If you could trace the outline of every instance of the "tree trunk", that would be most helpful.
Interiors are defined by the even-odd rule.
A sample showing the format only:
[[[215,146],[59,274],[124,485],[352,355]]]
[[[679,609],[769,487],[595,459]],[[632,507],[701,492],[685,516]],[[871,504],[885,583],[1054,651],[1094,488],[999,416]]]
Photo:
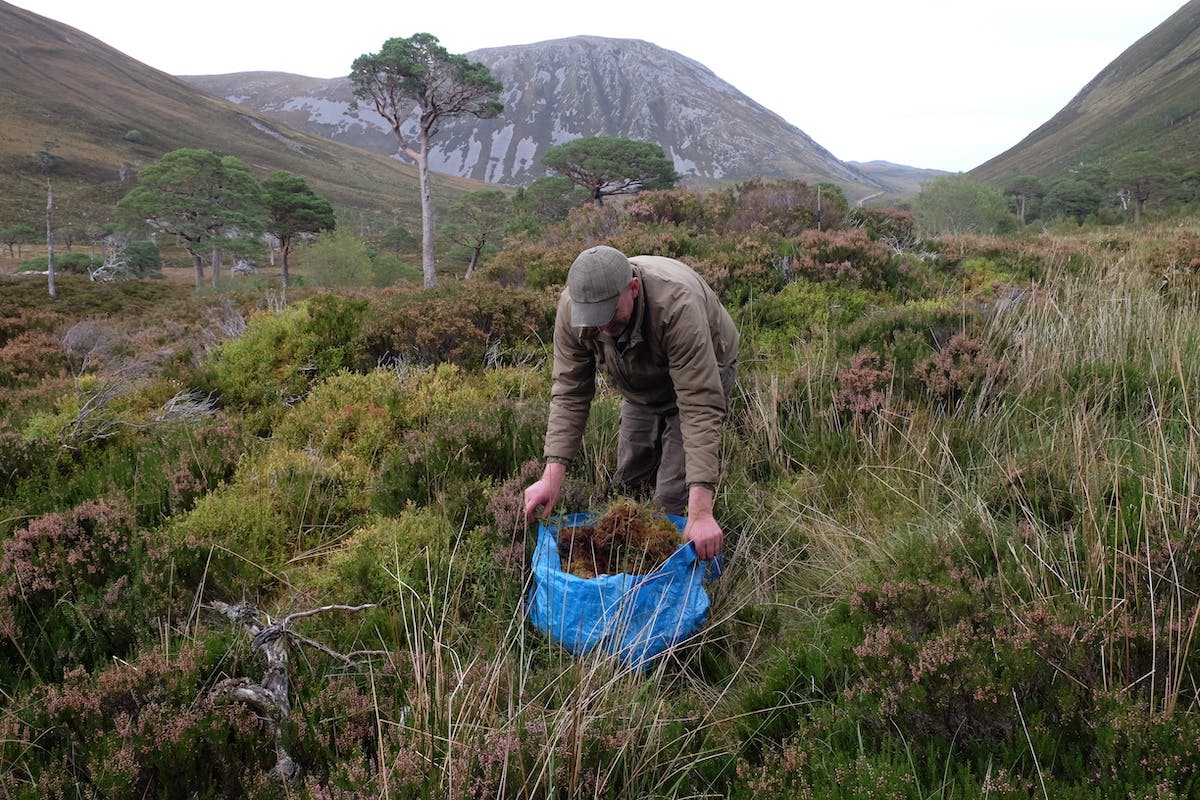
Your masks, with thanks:
[[[48,293],[50,297],[56,298],[54,245],[53,218],[54,207],[52,185],[48,177],[47,179],[46,231],[47,247]]]
[[[436,286],[436,279],[434,255],[434,214],[428,166],[429,136],[423,129],[420,135],[419,150],[417,154],[422,211],[422,265],[425,289]]]
[[[280,246],[282,270],[281,283],[281,302],[285,307],[287,303],[287,290],[290,280],[289,267],[290,237],[285,237],[280,238]]]
[[[220,248],[214,246],[212,250],[211,260],[212,274],[212,284],[214,289],[218,288],[220,275],[222,254]]]
[[[195,272],[196,284],[197,291],[203,289],[204,283],[204,266],[201,254],[191,246],[185,246],[186,250],[192,258]]]
[[[474,247],[464,278],[465,280],[469,280],[471,277],[480,257],[482,245]]]

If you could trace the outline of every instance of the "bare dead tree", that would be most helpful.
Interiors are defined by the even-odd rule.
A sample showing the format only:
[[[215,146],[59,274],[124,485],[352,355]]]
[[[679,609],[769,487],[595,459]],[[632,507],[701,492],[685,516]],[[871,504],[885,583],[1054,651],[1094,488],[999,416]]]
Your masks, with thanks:
[[[247,329],[246,319],[241,312],[228,297],[224,296],[220,301],[219,306],[207,308],[205,312],[205,319],[206,323],[202,330],[204,355],[207,355],[217,348],[222,342],[240,337]]]
[[[109,252],[105,257],[101,265],[93,269],[89,269],[89,277],[93,282],[110,283],[136,278],[134,271],[130,267],[123,250]]]
[[[54,205],[53,189],[50,175],[56,166],[58,159],[53,155],[53,151],[57,146],[57,142],[51,140],[43,141],[43,148],[34,154],[35,161],[46,182],[47,192],[46,215],[46,230],[48,293],[53,298],[57,297],[55,281],[54,223]]]
[[[288,661],[290,649],[304,645],[347,664],[372,657],[388,655],[387,651],[377,650],[354,651],[343,654],[298,633],[290,627],[294,621],[330,611],[356,612],[372,608],[377,604],[365,604],[356,606],[330,605],[290,614],[274,622],[265,614],[250,603],[228,604],[216,601],[206,606],[245,628],[251,637],[252,648],[264,654],[267,664],[263,679],[257,683],[246,677],[226,679],[217,684],[209,693],[209,698],[216,704],[243,703],[263,719],[275,742],[276,763],[271,771],[272,776],[284,783],[293,784],[299,780],[299,767],[287,752],[283,740],[283,724],[290,712]]]

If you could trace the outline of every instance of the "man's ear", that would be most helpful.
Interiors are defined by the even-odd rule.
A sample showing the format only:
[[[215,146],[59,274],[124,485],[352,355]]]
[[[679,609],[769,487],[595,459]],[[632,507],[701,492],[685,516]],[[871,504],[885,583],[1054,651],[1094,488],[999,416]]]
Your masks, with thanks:
[[[631,292],[631,298],[636,299],[639,293],[640,287],[640,279],[637,277],[633,277],[629,285]]]

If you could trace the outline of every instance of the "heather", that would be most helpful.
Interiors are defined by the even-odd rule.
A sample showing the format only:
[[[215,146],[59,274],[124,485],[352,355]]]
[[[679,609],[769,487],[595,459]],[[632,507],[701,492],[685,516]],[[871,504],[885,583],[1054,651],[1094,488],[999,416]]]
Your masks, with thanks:
[[[65,274],[53,301],[21,279],[0,279],[0,784],[6,797],[287,797],[1184,798],[1200,791],[1198,477],[1200,446],[1193,401],[1200,389],[1197,226],[1190,220],[981,236],[920,234],[907,211],[850,209],[798,182],[753,182],[700,195],[684,189],[645,193],[513,236],[467,280],[443,280],[437,288],[300,285],[286,303],[252,280],[204,294],[148,280],[103,285]],[[575,253],[598,239],[628,250],[684,258],[711,281],[743,332],[743,352],[723,447],[727,468],[715,505],[728,537],[723,573],[710,583],[711,617],[701,633],[637,672],[604,655],[573,657],[545,641],[523,617],[535,531],[519,520],[519,492],[540,472],[555,294]],[[618,400],[602,385],[561,511],[610,508]],[[295,253],[300,275],[322,254],[317,247]]]

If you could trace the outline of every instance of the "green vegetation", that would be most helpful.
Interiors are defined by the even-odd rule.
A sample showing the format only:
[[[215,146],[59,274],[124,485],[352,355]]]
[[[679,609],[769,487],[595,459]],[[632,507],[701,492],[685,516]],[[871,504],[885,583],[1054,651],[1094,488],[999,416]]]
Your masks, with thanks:
[[[426,289],[436,284],[434,249],[434,212],[428,160],[431,143],[439,128],[448,119],[466,114],[485,119],[497,116],[503,108],[498,99],[503,87],[482,64],[471,62],[464,56],[449,53],[432,34],[418,33],[408,38],[395,37],[385,41],[379,52],[360,56],[353,63],[350,74],[355,99],[369,101],[378,114],[388,121],[403,151],[417,164],[420,187],[422,231],[422,268]],[[416,143],[411,142],[402,128],[415,106],[420,110]]]
[[[328,201],[315,195],[303,178],[284,171],[276,171],[263,180],[264,204],[267,217],[265,230],[279,240],[282,263],[281,285],[286,303],[286,289],[290,281],[289,258],[293,243],[300,236],[333,229],[336,224],[333,208]]]
[[[1008,206],[1001,192],[961,175],[948,175],[938,177],[924,185],[913,203],[915,215],[921,227],[930,234],[988,234],[1004,232],[1012,228]]]
[[[1200,225],[1149,200],[1139,225],[1067,224],[1039,233],[929,232],[920,215],[937,201],[905,209],[849,209],[836,192],[795,181],[751,181],[702,194],[673,187],[598,207],[558,181],[521,191],[506,210],[503,242],[489,237],[472,276],[423,289],[402,228],[384,243],[345,223],[295,247],[297,282],[288,304],[252,278],[202,293],[170,279],[100,283],[63,273],[56,300],[29,278],[0,277],[0,790],[11,798],[721,797],[726,798],[1188,798],[1200,791],[1197,486],[1200,445],[1193,401],[1200,389]],[[572,657],[545,641],[524,619],[534,532],[521,519],[521,490],[540,473],[555,298],[573,257],[594,242],[688,260],[718,291],[744,334],[740,371],[724,442],[727,469],[715,504],[728,544],[705,629],[642,672],[604,656]],[[602,389],[560,511],[609,508],[619,402]],[[1008,193],[1033,222],[1052,196],[1028,180]],[[995,221],[997,198],[954,180],[949,189]],[[289,653],[286,671],[267,674],[274,647]],[[265,693],[285,675],[285,706]]]
[[[513,216],[513,205],[505,193],[497,189],[487,189],[465,195],[451,207],[446,222],[439,231],[439,237],[456,247],[467,252],[467,264],[464,277],[469,279],[485,253],[489,254],[498,250],[504,229]]]
[[[646,189],[670,189],[678,179],[671,160],[667,158],[660,146],[652,143],[617,137],[594,136],[581,138],[550,148],[542,157],[542,164],[588,191],[595,204],[601,206],[604,197],[637,193]]]
[[[207,150],[193,148],[172,151],[142,172],[138,183],[117,205],[118,214],[131,223],[144,223],[154,230],[176,237],[192,259],[198,289],[204,285],[204,260],[207,248],[216,248],[227,232],[247,234],[261,223],[264,199],[262,189],[251,175],[247,166],[234,156],[221,157]],[[214,271],[214,284],[219,278]]]

